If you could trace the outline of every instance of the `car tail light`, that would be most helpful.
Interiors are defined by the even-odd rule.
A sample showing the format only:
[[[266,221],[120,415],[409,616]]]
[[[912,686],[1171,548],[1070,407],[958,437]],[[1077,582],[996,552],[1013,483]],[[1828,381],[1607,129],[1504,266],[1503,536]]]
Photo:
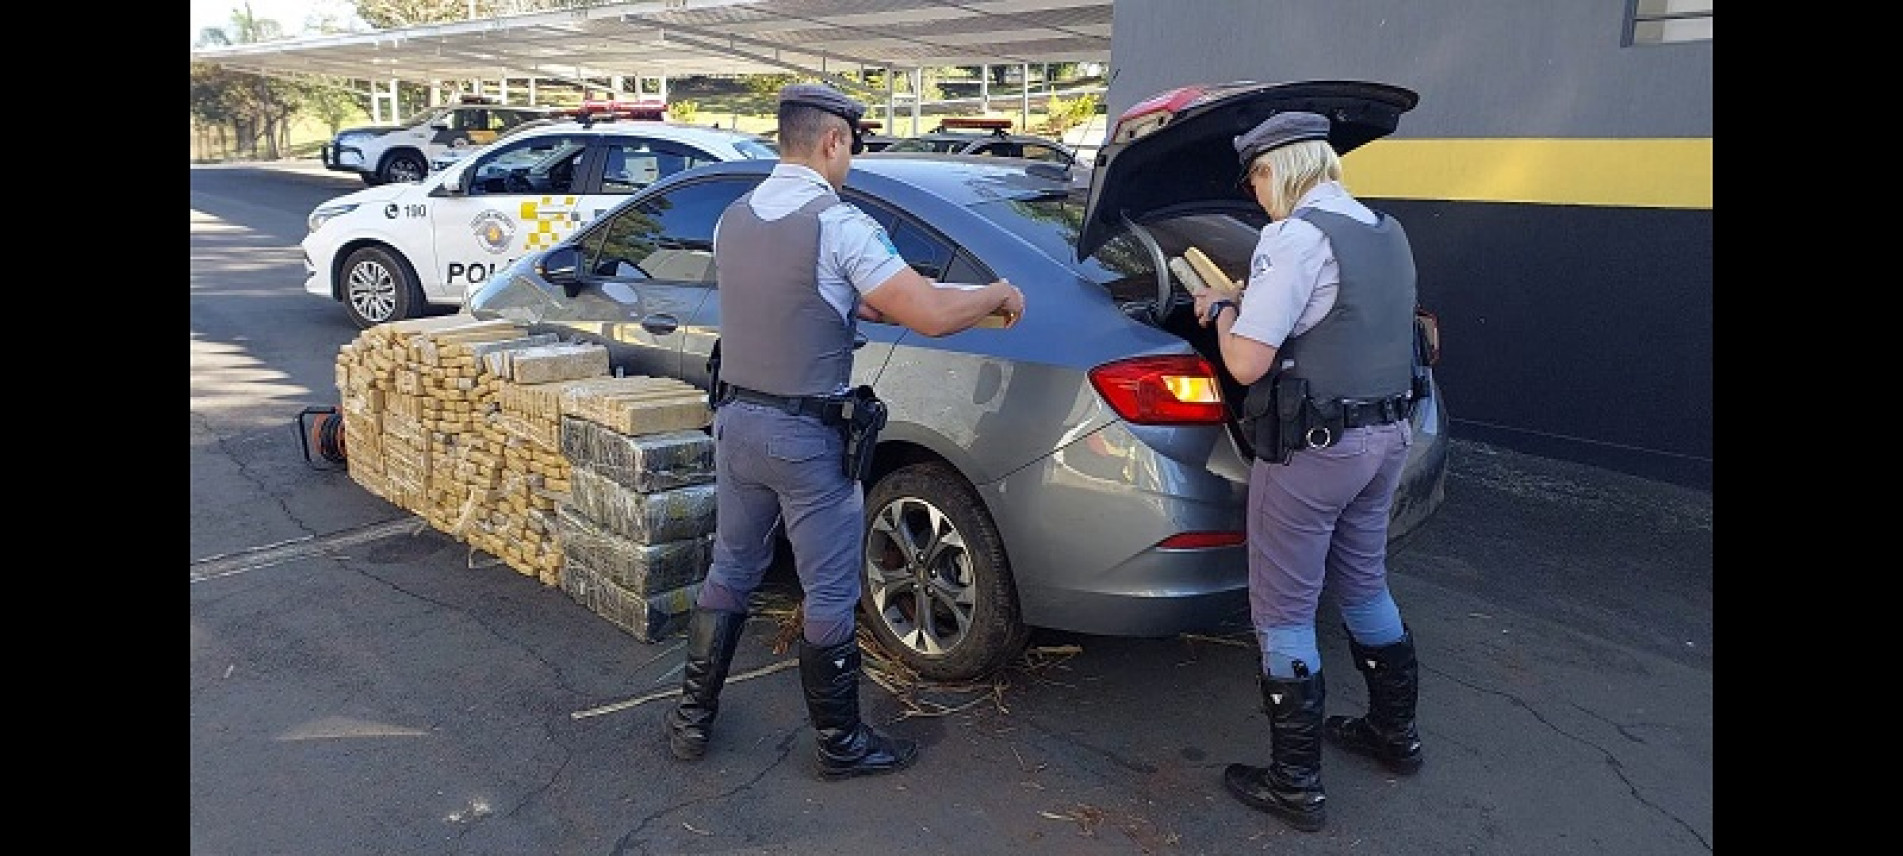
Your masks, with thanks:
[[[1437,315],[1417,306],[1415,310],[1416,323],[1422,329],[1427,350],[1425,357],[1425,363],[1430,367],[1437,365],[1440,354],[1440,340]]]
[[[1198,531],[1175,534],[1155,545],[1160,549],[1205,549],[1237,546],[1246,542],[1246,531]]]
[[[1221,397],[1220,384],[1212,364],[1198,355],[1166,355],[1133,358],[1104,364],[1091,370],[1089,376],[1096,391],[1124,420],[1139,424],[1223,424],[1229,416]]]

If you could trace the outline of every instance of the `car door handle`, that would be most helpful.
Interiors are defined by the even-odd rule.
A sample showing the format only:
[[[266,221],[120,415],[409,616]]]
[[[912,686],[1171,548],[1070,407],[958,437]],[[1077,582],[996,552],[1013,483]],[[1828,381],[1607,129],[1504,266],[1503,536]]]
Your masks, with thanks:
[[[678,320],[674,315],[663,313],[658,313],[642,317],[640,324],[642,328],[655,335],[665,335],[676,331],[680,325]]]

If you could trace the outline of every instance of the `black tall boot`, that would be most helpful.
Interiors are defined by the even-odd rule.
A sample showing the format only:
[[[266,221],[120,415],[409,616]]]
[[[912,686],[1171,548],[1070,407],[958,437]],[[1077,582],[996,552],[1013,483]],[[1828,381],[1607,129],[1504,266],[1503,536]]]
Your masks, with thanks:
[[[720,693],[725,681],[746,620],[745,614],[696,607],[691,615],[687,631],[687,651],[681,695],[676,707],[665,719],[670,747],[675,756],[683,760],[696,760],[703,756],[709,737],[709,729],[717,713]]]
[[[1415,720],[1418,695],[1418,669],[1413,638],[1405,629],[1402,639],[1384,646],[1364,647],[1349,637],[1356,668],[1363,674],[1368,689],[1369,707],[1366,717],[1331,716],[1326,719],[1325,730],[1329,738],[1345,749],[1374,758],[1397,774],[1412,774],[1422,766],[1423,758]]]
[[[917,745],[913,740],[889,736],[860,720],[858,695],[861,655],[856,639],[850,637],[834,646],[820,647],[800,639],[800,675],[810,719],[816,731],[816,750],[819,777],[829,780],[895,771],[910,765],[917,756]]]
[[[1224,771],[1225,786],[1243,803],[1278,816],[1293,828],[1303,831],[1317,831],[1326,823],[1325,796],[1320,773],[1325,686],[1320,672],[1311,674],[1298,662],[1296,668],[1299,678],[1287,679],[1262,676],[1259,681],[1264,709],[1269,716],[1271,736],[1271,762],[1266,768],[1231,763]]]

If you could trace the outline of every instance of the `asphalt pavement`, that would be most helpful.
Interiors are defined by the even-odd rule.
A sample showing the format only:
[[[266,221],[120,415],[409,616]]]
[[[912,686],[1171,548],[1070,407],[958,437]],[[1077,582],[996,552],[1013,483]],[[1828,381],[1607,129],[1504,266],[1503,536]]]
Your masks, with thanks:
[[[674,760],[659,730],[683,657],[678,638],[645,645],[552,588],[479,554],[300,453],[295,421],[301,409],[336,404],[333,358],[357,333],[336,305],[303,293],[299,240],[309,207],[362,183],[305,163],[295,168],[193,167],[191,187],[191,852],[195,854],[948,854],[1709,854],[1713,843],[1712,496],[1708,493],[1465,441],[1456,422],[1446,504],[1391,557],[1393,590],[1419,643],[1424,770],[1404,779],[1330,748],[1323,754],[1331,817],[1323,832],[1302,834],[1233,800],[1220,783],[1228,762],[1266,763],[1269,743],[1246,641],[1224,635],[1131,640],[1040,631],[1025,662],[980,687],[862,687],[867,717],[922,742],[918,765],[895,775],[822,783],[811,772],[812,734],[773,614],[756,617],[741,643],[708,756],[696,765]],[[1366,695],[1337,624],[1324,620],[1321,638],[1330,712],[1360,712]],[[780,575],[769,603],[791,602],[790,580]]]

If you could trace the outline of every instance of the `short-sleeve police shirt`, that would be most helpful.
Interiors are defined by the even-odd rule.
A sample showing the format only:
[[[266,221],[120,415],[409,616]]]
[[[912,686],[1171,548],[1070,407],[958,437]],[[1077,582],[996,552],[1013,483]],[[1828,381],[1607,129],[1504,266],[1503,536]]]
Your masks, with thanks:
[[[1247,290],[1231,332],[1279,349],[1289,337],[1311,329],[1332,308],[1339,286],[1339,266],[1324,232],[1300,218],[1289,217],[1264,226],[1252,255]],[[1371,225],[1377,222],[1373,211],[1355,199],[1337,182],[1325,181],[1308,190],[1294,207],[1308,207],[1344,215]]]
[[[867,294],[907,265],[882,227],[855,205],[847,203],[832,206],[820,214],[819,248],[816,273],[821,296],[848,320],[859,296]],[[751,196],[751,210],[764,221],[778,220],[801,208],[815,197],[832,192],[830,184],[819,173],[803,165],[779,163]],[[717,225],[713,242],[718,245],[719,230]]]

